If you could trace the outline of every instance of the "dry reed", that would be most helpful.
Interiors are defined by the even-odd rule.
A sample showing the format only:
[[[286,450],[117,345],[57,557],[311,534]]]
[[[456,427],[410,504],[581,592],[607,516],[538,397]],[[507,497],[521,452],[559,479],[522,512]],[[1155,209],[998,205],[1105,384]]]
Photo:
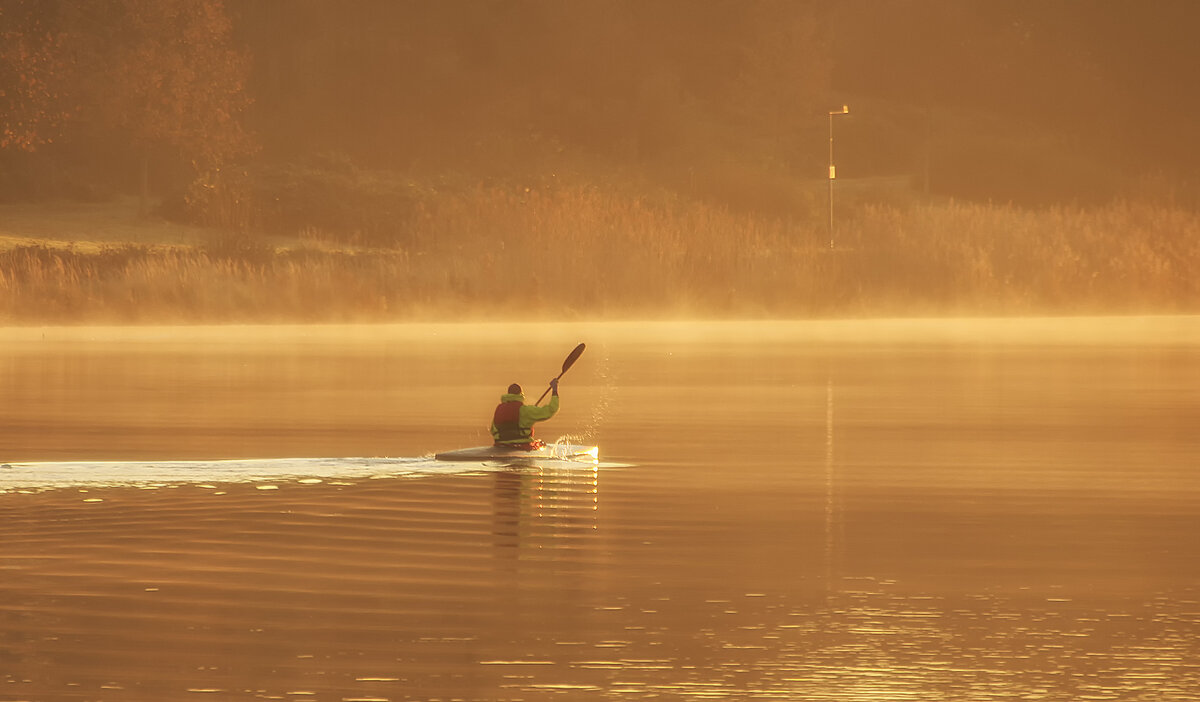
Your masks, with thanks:
[[[371,250],[321,250],[314,248],[116,246],[90,253],[35,245],[0,251],[0,321],[8,323],[137,322],[359,321],[421,318],[630,317],[691,315],[746,316],[1195,312],[1200,301],[1200,216],[1186,209],[1124,201],[1093,208],[1061,207],[1034,211],[1005,206],[956,203],[855,206],[838,223],[837,246],[830,250],[825,222],[739,212],[664,195],[651,198],[585,186],[538,189],[483,187],[424,199],[406,222],[403,242]]]

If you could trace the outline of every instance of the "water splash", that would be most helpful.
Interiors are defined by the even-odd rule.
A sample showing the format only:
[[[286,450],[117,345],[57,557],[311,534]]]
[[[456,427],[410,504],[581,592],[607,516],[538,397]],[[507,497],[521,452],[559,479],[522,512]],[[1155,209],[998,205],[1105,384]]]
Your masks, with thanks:
[[[594,443],[600,427],[606,419],[616,391],[616,378],[611,368],[611,356],[604,345],[604,352],[600,354],[596,369],[596,376],[602,382],[600,394],[593,400],[590,418],[584,432],[579,438],[579,442],[587,444]]]

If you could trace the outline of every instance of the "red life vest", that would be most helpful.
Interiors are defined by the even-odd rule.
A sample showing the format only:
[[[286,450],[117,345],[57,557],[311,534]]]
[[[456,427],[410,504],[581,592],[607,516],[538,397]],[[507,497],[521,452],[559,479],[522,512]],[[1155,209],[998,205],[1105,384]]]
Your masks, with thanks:
[[[498,405],[495,411],[493,421],[498,433],[497,442],[513,442],[532,439],[533,431],[532,427],[522,429],[520,425],[520,410],[523,404],[520,400],[505,402]]]

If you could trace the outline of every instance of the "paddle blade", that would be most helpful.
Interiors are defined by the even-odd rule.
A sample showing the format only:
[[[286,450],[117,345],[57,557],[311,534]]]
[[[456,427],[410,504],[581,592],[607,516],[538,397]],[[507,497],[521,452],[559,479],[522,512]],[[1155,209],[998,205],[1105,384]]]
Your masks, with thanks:
[[[585,349],[585,343],[580,343],[568,356],[565,360],[562,366],[562,373],[565,373],[583,353]]]
[[[582,354],[585,348],[585,344],[581,343],[572,351],[564,361],[561,372],[554,380],[560,379]],[[539,405],[550,390],[549,386],[546,391],[544,391],[535,404]]]

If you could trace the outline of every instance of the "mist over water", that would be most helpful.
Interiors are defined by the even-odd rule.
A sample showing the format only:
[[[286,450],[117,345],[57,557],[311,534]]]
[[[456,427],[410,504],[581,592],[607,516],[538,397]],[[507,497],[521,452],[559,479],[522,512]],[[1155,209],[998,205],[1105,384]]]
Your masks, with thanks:
[[[575,343],[589,349],[563,378],[561,413],[537,430],[546,441],[569,434],[600,446],[601,466],[486,467],[449,474],[380,475],[351,464],[253,482],[177,480],[129,486],[0,487],[0,690],[8,700],[260,699],[411,700],[444,699],[1187,700],[1200,685],[1200,549],[1193,536],[1200,531],[1200,319],[1159,318],[610,324],[12,329],[0,340],[0,461],[130,461],[366,457],[419,461],[435,451],[486,444],[490,411],[509,382],[520,382],[535,399]]]

